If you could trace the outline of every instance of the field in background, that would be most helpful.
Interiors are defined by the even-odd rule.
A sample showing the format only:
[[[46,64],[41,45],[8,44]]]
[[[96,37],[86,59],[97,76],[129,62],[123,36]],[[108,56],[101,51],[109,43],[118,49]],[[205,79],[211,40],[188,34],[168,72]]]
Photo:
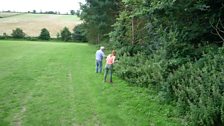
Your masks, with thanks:
[[[4,33],[8,34],[6,35],[11,35],[13,29],[17,28],[21,28],[28,36],[32,36],[34,37],[39,36],[40,32],[42,28],[47,28],[49,31],[51,35],[51,37],[56,37],[58,32],[64,28],[65,26],[69,28],[71,32],[75,25],[82,23],[81,22],[77,16],[73,15],[63,15],[43,14],[31,14],[25,13],[21,14],[15,13],[0,13],[0,17],[4,17],[2,18],[0,18],[0,35],[2,35]]]
[[[1,12],[0,13],[0,18],[4,18],[13,16],[25,14],[23,13],[18,13],[14,12],[16,13],[10,12],[3,12],[5,13]]]

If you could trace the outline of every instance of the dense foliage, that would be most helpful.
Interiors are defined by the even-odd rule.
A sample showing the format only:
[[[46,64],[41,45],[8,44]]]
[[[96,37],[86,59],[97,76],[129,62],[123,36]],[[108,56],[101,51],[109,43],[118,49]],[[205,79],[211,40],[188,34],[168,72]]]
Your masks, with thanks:
[[[73,30],[72,37],[73,40],[76,41],[83,42],[87,42],[86,33],[86,31],[84,27],[85,27],[84,24],[80,24],[80,25],[75,26]]]
[[[45,28],[41,29],[41,32],[39,38],[42,40],[49,40],[50,39],[50,35],[49,31]]]
[[[180,111],[184,114],[186,114],[188,119],[190,120],[192,125],[204,125],[208,126],[212,125],[216,126],[220,126],[224,124],[224,94],[223,96],[224,90],[224,84],[223,86],[224,79],[223,74],[224,76],[224,56],[223,58],[224,53],[224,49],[223,47],[219,49],[203,55],[203,57],[195,63],[191,63],[189,62],[182,66],[174,73],[169,75],[167,82],[168,89],[174,96]]]
[[[94,42],[98,42],[102,40],[103,39],[108,38],[108,34],[112,29],[111,25],[114,24],[119,13],[120,5],[120,1],[122,0],[86,0],[86,4],[81,5],[81,12],[79,15],[81,19],[85,20],[85,25],[87,33],[87,37],[90,41]]]
[[[25,37],[25,34],[22,29],[18,28],[17,28],[11,32],[13,33],[11,34],[13,38],[21,39]]]
[[[150,88],[154,88],[163,99],[176,102],[179,111],[181,115],[185,116],[189,125],[213,126],[224,125],[224,109],[223,84],[224,76],[223,57],[224,27],[223,23],[224,19],[224,0],[199,0],[201,1],[189,0],[180,1],[174,0],[146,0],[142,1],[136,0],[123,0],[116,3],[119,8],[116,12],[120,16],[111,16],[107,19],[116,18],[116,22],[112,25],[113,30],[107,21],[101,20],[101,13],[96,11],[90,11],[91,7],[93,9],[99,8],[97,3],[88,1],[86,5],[82,7],[83,13],[80,15],[85,15],[83,19],[86,23],[95,22],[106,23],[110,26],[105,25],[104,29],[109,30],[106,32],[100,32],[107,36],[109,31],[109,44],[113,48],[117,49],[119,61],[116,66],[116,74],[135,85]],[[110,8],[101,3],[101,10],[110,10]],[[99,29],[95,27],[85,27],[90,31],[96,31]],[[98,18],[84,18],[87,17],[96,17]],[[107,0],[102,0],[102,1],[107,2]],[[94,26],[100,26],[98,24]]]
[[[63,27],[65,28],[61,31],[61,39],[64,41],[70,41],[71,39],[71,33],[67,27]]]

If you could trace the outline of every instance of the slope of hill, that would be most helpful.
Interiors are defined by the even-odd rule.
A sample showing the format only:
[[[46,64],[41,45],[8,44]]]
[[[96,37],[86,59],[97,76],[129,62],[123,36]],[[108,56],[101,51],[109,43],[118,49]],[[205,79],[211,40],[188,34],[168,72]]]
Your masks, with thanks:
[[[16,13],[12,12],[0,12],[0,18],[4,18],[13,16],[20,15],[25,14],[23,13],[18,13],[14,12]]]
[[[21,28],[28,36],[39,36],[40,32],[42,28],[47,28],[49,31],[51,35],[51,37],[56,37],[58,32],[64,28],[65,26],[68,27],[71,32],[75,25],[80,24],[81,22],[77,16],[71,15],[62,15],[42,14],[27,14],[29,13],[23,14],[16,14],[8,16],[6,15],[8,14],[0,13],[0,22],[0,35],[2,35],[4,33],[8,34],[6,35],[11,35],[13,29],[17,28]]]

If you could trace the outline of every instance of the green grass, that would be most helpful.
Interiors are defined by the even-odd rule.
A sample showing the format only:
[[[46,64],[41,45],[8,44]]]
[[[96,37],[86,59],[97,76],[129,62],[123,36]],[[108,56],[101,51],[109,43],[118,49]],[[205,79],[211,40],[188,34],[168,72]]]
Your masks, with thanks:
[[[149,90],[143,88],[133,87],[129,87],[126,82],[123,81],[116,77],[114,77],[114,82],[112,85],[108,83],[103,83],[103,74],[95,74],[95,47],[87,44],[37,42],[19,41],[0,41],[0,125],[3,126],[11,125],[18,126],[60,126],[111,126],[179,126],[181,123],[180,119],[170,116],[172,112],[175,108],[171,106],[162,104],[159,101],[156,95]]]

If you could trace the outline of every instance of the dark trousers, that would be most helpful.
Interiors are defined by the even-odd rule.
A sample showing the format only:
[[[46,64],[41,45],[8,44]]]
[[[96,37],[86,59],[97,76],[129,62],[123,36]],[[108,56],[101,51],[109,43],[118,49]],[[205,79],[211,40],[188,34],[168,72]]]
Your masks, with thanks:
[[[104,81],[105,83],[106,81],[106,80],[108,72],[109,72],[110,76],[110,82],[112,82],[112,77],[113,69],[113,65],[111,65],[107,64],[105,68]]]

